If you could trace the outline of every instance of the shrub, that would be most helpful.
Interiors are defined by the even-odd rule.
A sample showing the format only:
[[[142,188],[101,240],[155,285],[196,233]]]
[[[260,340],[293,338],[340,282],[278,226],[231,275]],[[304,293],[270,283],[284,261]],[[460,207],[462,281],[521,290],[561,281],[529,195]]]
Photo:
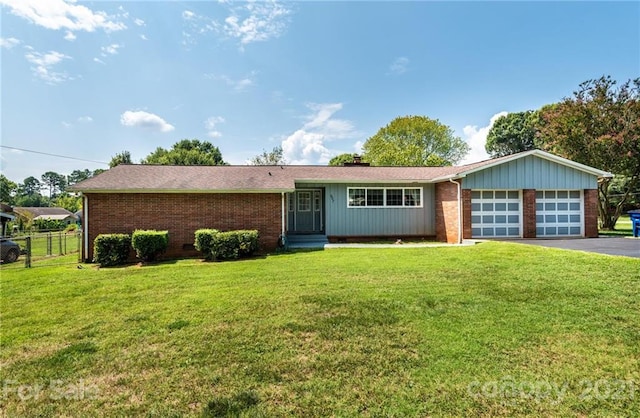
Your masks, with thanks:
[[[194,245],[196,249],[204,254],[206,260],[212,260],[212,247],[215,235],[220,231],[214,229],[200,229],[195,232],[195,241]]]
[[[258,248],[258,242],[259,234],[257,230],[243,230],[223,232],[213,229],[202,229],[195,232],[196,239],[195,248],[202,252],[207,260],[226,260],[235,259],[252,255]]]
[[[127,260],[131,243],[131,237],[127,234],[99,234],[94,241],[94,262],[98,263],[101,267],[108,266],[112,266],[122,264]]]
[[[136,252],[137,257],[145,261],[153,261],[161,254],[165,252],[168,246],[168,231],[144,230],[135,230],[132,235],[131,242],[133,248]]]
[[[35,227],[40,231],[56,231],[63,230],[66,226],[64,221],[59,220],[47,219],[34,219],[33,222],[33,226]]]
[[[67,225],[64,230],[65,233],[76,232],[78,229],[78,224],[74,223]]]

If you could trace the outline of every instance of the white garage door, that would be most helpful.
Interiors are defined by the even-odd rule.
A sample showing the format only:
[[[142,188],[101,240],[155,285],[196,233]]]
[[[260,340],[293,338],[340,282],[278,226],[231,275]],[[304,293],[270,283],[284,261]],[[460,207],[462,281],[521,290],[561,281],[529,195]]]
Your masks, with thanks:
[[[521,200],[520,191],[492,190],[472,190],[471,195],[471,219],[472,237],[477,238],[506,237],[521,237]]]
[[[579,190],[567,191],[557,190],[536,191],[536,237],[543,237],[572,236],[582,236],[583,217],[582,208],[582,192]]]

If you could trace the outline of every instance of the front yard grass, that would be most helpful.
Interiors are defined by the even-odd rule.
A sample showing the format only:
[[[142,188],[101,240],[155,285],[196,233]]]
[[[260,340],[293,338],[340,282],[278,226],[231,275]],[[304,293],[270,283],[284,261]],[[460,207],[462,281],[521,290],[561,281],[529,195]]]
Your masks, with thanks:
[[[63,265],[1,272],[1,409],[5,416],[184,416],[517,416],[640,416],[640,261],[633,259],[490,241],[473,247],[430,248],[342,249],[288,253],[241,261],[216,263],[186,260],[109,269]]]

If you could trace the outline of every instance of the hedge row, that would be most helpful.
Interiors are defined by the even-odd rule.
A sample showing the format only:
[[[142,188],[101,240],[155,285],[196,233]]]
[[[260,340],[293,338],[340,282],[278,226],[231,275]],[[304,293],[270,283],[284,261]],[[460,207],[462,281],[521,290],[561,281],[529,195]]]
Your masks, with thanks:
[[[235,259],[252,255],[258,248],[258,244],[259,234],[257,230],[239,230],[235,231],[221,232],[215,229],[200,229],[195,232],[195,248],[204,254],[205,259],[214,261]]]
[[[128,234],[104,234],[98,235],[94,241],[94,261],[101,266],[112,266],[122,264],[127,261],[131,246],[136,252],[137,257],[145,261],[153,261],[161,254],[165,252],[168,246],[168,231],[142,230],[135,230],[132,236]]]
[[[99,234],[94,241],[94,261],[101,266],[112,266],[122,264],[127,261],[131,246],[136,252],[136,256],[145,261],[153,261],[168,248],[168,231],[142,230],[135,230],[132,235],[126,234]],[[195,248],[203,253],[206,260],[230,260],[249,256],[257,252],[259,235],[258,230],[242,230],[223,232],[213,229],[200,229],[195,232]]]

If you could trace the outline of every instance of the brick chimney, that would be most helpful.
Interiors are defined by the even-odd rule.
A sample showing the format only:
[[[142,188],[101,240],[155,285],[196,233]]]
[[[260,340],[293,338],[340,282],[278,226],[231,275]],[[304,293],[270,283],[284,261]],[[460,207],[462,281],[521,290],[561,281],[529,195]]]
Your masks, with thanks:
[[[349,163],[343,163],[343,166],[351,167],[352,166],[370,166],[370,164],[365,162],[362,162],[362,158],[360,155],[354,154],[353,157],[353,162]]]

